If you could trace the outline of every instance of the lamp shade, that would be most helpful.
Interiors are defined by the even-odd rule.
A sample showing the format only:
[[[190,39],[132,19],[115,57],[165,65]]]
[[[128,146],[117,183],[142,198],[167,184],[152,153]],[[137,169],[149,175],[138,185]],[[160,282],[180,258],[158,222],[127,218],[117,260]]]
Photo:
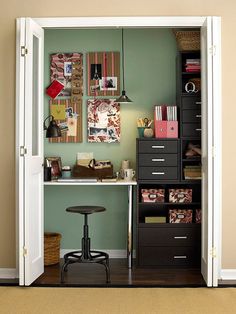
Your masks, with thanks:
[[[132,99],[131,101],[127,95],[126,96],[126,91],[124,90],[123,89],[122,94],[118,99],[117,97],[116,102],[121,103],[128,103],[132,102]]]
[[[44,130],[46,130],[46,138],[50,138],[61,137],[61,130],[54,119],[55,118],[51,115],[47,117],[44,121]],[[51,119],[51,121],[49,123],[48,128],[46,125],[46,121],[47,119]]]

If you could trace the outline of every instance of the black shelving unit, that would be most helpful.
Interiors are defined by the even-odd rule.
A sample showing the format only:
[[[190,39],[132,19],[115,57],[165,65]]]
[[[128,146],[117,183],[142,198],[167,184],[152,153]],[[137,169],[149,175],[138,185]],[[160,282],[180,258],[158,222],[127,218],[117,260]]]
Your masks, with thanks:
[[[177,99],[176,104],[178,108],[179,134],[179,139],[171,139],[143,138],[137,139],[137,179],[138,183],[137,204],[137,256],[138,266],[143,267],[191,267],[200,268],[201,236],[201,224],[196,222],[196,210],[201,208],[201,179],[185,179],[184,174],[184,167],[187,165],[198,166],[201,162],[201,156],[186,157],[185,153],[189,143],[201,146],[201,96],[200,91],[190,94],[185,92],[184,87],[186,83],[193,78],[200,77],[200,73],[191,73],[185,71],[185,67],[186,59],[200,58],[200,51],[189,52],[180,52],[177,59]],[[192,209],[192,223],[169,223],[169,209]],[[192,203],[173,203],[169,201],[169,189],[192,189]],[[142,189],[164,189],[164,198],[163,202],[144,202],[142,198]],[[165,217],[165,222],[161,223],[145,222],[145,217]]]

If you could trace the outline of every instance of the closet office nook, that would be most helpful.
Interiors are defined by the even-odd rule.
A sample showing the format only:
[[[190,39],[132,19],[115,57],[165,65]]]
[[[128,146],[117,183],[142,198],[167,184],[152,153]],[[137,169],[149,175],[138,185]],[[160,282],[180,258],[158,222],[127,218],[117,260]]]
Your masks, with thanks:
[[[218,260],[213,258],[211,250],[218,248],[217,218],[220,212],[219,192],[220,166],[218,155],[220,144],[215,141],[215,159],[212,158],[213,137],[221,130],[214,127],[219,115],[219,98],[211,96],[218,91],[212,87],[217,83],[218,62],[213,63],[209,52],[212,42],[218,38],[219,22],[211,17],[178,18],[104,18],[42,19],[20,18],[17,22],[17,118],[18,139],[17,144],[17,176],[18,240],[19,285],[76,286],[217,286]],[[106,263],[75,263],[63,268],[63,281],[61,275],[64,255],[70,252],[88,248],[83,241],[88,228],[84,226],[84,215],[74,215],[73,206],[93,206],[88,213],[79,208],[77,212],[88,215],[89,235],[91,239],[91,249],[104,252]],[[185,33],[192,33],[193,45],[186,48],[181,47],[178,36]],[[51,234],[57,235],[57,243],[50,249],[47,237]],[[51,127],[56,125],[62,136],[50,138]],[[48,255],[53,254],[55,247],[57,251],[52,263],[48,262]],[[124,103],[120,101],[127,95],[130,99]],[[95,207],[102,213],[93,212]]]

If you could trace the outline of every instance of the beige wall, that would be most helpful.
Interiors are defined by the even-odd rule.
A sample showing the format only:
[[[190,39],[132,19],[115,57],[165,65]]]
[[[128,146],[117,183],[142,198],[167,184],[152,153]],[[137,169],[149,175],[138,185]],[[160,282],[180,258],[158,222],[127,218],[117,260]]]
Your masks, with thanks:
[[[14,134],[15,110],[15,19],[19,17],[82,16],[122,16],[125,11],[125,16],[147,16],[214,15],[222,17],[222,74],[223,96],[223,202],[223,237],[222,241],[223,251],[223,268],[236,268],[236,248],[235,244],[236,230],[236,209],[233,190],[236,176],[236,168],[234,164],[236,153],[234,142],[236,107],[235,99],[236,47],[235,33],[236,29],[236,0],[166,0],[162,2],[154,0],[139,1],[129,0],[110,0],[105,3],[99,0],[89,1],[81,1],[75,0],[67,2],[60,0],[55,1],[42,0],[38,1],[28,0],[8,0],[1,3],[0,54],[0,67],[2,71],[0,89],[1,100],[0,104],[3,116],[0,125],[2,135],[0,160],[2,185],[0,191],[1,206],[0,211],[0,268],[8,268],[15,267],[15,210],[14,187],[14,153],[15,139]]]

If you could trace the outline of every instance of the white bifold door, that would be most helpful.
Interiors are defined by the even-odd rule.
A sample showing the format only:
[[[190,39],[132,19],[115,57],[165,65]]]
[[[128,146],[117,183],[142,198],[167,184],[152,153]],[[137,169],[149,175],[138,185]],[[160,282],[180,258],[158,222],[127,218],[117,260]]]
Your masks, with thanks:
[[[19,273],[20,285],[29,285],[43,273],[43,151],[43,71],[44,36],[43,27],[56,28],[71,27],[71,18],[36,19],[40,26],[30,18],[18,18],[17,23],[17,47],[16,54],[17,58],[16,79],[16,148],[17,204]],[[216,17],[202,17],[196,18],[199,22],[192,25],[188,17],[180,17],[171,19],[171,17],[144,17],[140,19],[134,19],[127,17],[114,18],[113,27],[117,21],[117,26],[128,27],[164,27],[168,25],[172,28],[197,26],[201,28],[202,93],[202,167],[203,171],[202,190],[202,261],[201,268],[203,276],[208,286],[217,286],[218,276],[219,246],[219,216],[221,203],[220,176],[220,137],[221,133],[220,120],[220,19]],[[112,18],[77,18],[73,20],[73,28],[105,27],[109,27]],[[139,20],[141,24],[137,26]]]
[[[19,279],[20,285],[29,285],[44,272],[43,240],[44,225],[43,218],[43,120],[43,71],[44,39],[44,30],[30,18],[23,18],[17,20],[17,103],[18,118],[17,125],[17,170],[18,206],[19,232],[19,246],[18,250],[19,256]]]

